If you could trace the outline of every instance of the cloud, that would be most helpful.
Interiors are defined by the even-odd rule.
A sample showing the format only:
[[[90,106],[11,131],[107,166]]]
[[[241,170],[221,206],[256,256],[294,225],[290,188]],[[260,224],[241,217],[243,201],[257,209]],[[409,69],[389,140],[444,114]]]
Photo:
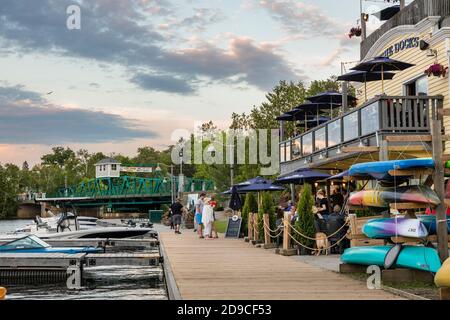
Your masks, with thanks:
[[[139,122],[108,113],[77,108],[66,108],[52,104],[37,93],[25,90],[23,86],[0,86],[0,144],[44,144],[48,145],[64,143],[94,143],[126,141],[139,138],[153,138],[158,135],[150,131],[139,128]]]
[[[72,0],[20,0],[1,0],[0,5],[0,43],[22,54],[33,52],[66,56],[92,60],[102,63],[118,64],[125,67],[132,73],[137,69],[142,70],[138,73],[165,75],[160,80],[167,80],[169,76],[176,80],[179,89],[189,92],[200,81],[226,83],[232,79],[266,90],[271,88],[281,79],[296,80],[302,77],[301,72],[294,70],[288,61],[272,46],[256,43],[252,40],[233,37],[229,38],[229,48],[225,49],[206,42],[201,42],[196,45],[182,48],[158,31],[152,22],[155,15],[172,16],[174,8],[166,1],[136,0],[122,1],[98,0],[94,1]],[[220,19],[220,13],[211,9],[198,9],[192,18],[181,23],[199,28]],[[81,30],[67,30],[65,8],[77,2],[81,7]],[[157,86],[158,90],[166,89],[173,94],[173,87],[164,83]],[[142,81],[142,74],[131,74],[129,78]],[[183,86],[180,81],[186,82]]]
[[[154,91],[159,91],[171,93],[184,94],[191,94],[195,92],[195,90],[186,80],[178,78],[168,75],[158,75],[138,73],[139,74],[134,75],[131,81],[136,84],[140,87],[145,90]]]
[[[321,36],[334,37],[338,34],[344,32],[345,26],[337,21],[330,17],[319,8],[317,6],[308,4],[295,0],[258,0],[258,5],[268,11],[272,18],[281,23],[288,32],[294,34],[301,34],[310,37]]]

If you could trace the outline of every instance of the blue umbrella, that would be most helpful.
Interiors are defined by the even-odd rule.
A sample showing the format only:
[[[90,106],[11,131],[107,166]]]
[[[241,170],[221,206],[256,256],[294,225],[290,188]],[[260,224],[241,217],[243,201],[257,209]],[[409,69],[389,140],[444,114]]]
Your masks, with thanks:
[[[342,103],[342,94],[337,91],[326,91],[314,96],[306,98],[308,100],[314,103],[325,103],[329,105],[332,104],[337,104],[341,105]],[[356,97],[349,95],[347,95],[348,101],[356,101],[357,99]]]
[[[285,175],[280,176],[275,182],[275,183],[280,184],[284,184],[295,183],[299,184],[307,182],[315,181],[325,179],[330,177],[331,175],[326,173],[318,172],[320,171],[315,171],[308,169],[300,169]]]
[[[367,102],[367,82],[377,81],[382,80],[382,78],[390,80],[391,79],[395,76],[395,73],[385,72],[382,76],[381,72],[377,72],[357,71],[353,71],[346,74],[342,75],[337,78],[338,81],[347,81],[360,82],[364,83],[365,89],[365,99]]]
[[[382,56],[378,56],[370,60],[362,62],[350,70],[356,70],[361,71],[372,72],[376,71],[381,72],[382,77],[381,82],[382,80],[382,93],[384,93],[384,71],[399,71],[404,70],[415,65],[412,64],[396,60],[386,57]]]
[[[345,171],[344,171],[340,173],[330,177],[325,180],[340,180],[349,175],[349,171],[347,170]]]
[[[239,192],[245,193],[252,192],[273,191],[281,191],[285,190],[285,188],[280,186],[277,186],[271,183],[262,183],[258,184],[255,184],[244,187],[239,190]]]
[[[244,193],[246,192],[241,192],[242,188],[243,188],[250,185],[257,184],[271,184],[271,181],[270,181],[258,176],[258,177],[253,178],[240,183],[234,185],[233,187],[236,187],[239,194],[240,193]],[[230,188],[230,189],[222,193],[223,194],[232,194],[232,188]]]

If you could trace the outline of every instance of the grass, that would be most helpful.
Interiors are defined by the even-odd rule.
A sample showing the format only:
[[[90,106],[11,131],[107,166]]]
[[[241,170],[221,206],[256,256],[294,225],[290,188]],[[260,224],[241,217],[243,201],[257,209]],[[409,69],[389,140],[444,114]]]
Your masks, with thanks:
[[[225,220],[217,220],[219,221],[215,221],[216,227],[218,233],[224,233],[226,232],[227,222],[229,221]]]

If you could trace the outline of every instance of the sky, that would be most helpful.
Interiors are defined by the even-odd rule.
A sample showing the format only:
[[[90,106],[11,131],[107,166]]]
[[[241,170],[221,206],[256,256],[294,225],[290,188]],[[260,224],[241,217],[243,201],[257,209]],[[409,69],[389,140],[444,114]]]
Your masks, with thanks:
[[[359,60],[359,38],[348,39],[347,32],[356,25],[359,14],[359,0],[80,0],[0,0],[0,164],[9,162],[21,165],[24,160],[34,165],[55,146],[68,146],[76,150],[82,148],[91,152],[118,153],[134,156],[138,147],[147,146],[163,149],[174,143],[172,133],[178,129],[194,130],[196,124],[211,120],[221,128],[228,128],[232,112],[242,113],[263,102],[266,94],[281,80],[310,82],[341,74],[341,63]],[[66,8],[75,4],[81,8],[80,29],[68,29]],[[371,13],[387,6],[382,0],[364,1],[364,11]],[[372,31],[381,23],[372,15],[368,25]]]

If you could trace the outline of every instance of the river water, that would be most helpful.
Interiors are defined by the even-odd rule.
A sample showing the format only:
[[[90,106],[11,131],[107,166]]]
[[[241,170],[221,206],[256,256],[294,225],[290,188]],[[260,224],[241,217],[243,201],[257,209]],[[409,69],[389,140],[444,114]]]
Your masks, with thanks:
[[[163,300],[167,299],[167,295],[162,275],[163,275],[162,267],[111,266],[99,267],[85,268],[83,275],[86,279],[84,287],[80,290],[68,290],[64,284],[60,285],[33,285],[7,286],[8,292],[7,299],[16,300],[95,300]],[[33,222],[30,220],[0,220],[0,234],[12,232],[17,228]]]

